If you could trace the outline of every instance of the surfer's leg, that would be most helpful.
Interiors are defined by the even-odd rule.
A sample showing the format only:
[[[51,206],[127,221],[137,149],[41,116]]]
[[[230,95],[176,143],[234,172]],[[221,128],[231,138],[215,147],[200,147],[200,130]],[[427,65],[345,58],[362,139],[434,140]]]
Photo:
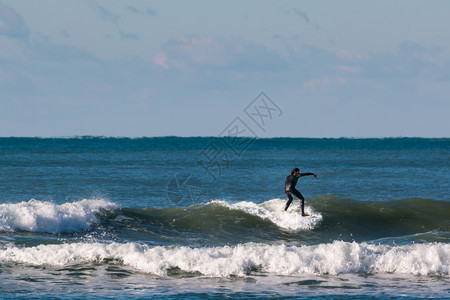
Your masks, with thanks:
[[[290,193],[286,193],[286,196],[287,194],[289,200],[287,202],[284,210],[287,211],[288,208],[293,200],[293,198],[291,194]]]
[[[300,201],[301,199],[301,206],[302,216],[303,216],[307,215],[304,212],[304,202],[305,200],[302,194],[297,190],[293,191],[293,193]]]

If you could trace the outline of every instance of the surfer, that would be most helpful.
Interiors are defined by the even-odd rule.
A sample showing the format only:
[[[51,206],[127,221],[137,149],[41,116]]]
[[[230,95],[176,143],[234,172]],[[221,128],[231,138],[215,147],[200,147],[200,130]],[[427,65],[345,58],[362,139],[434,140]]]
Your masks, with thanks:
[[[308,216],[304,211],[304,200],[305,200],[303,196],[295,187],[297,183],[299,178],[303,176],[307,176],[311,175],[315,178],[317,178],[317,175],[313,173],[300,173],[300,171],[298,168],[294,168],[289,176],[287,176],[285,183],[285,192],[288,197],[288,201],[287,202],[284,210],[287,211],[288,208],[293,200],[292,194],[293,195],[297,197],[297,198],[301,200],[301,206],[302,216]]]

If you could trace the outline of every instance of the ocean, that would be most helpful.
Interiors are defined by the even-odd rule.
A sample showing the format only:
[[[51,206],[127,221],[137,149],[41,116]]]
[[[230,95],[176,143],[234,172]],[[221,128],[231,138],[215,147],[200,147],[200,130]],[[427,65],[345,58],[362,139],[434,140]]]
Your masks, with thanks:
[[[35,298],[185,298],[308,298],[321,299],[450,298],[450,138],[315,139],[311,138],[247,138],[185,137],[123,138],[81,136],[65,138],[0,138],[0,297],[8,299]],[[305,197],[305,209],[311,216],[302,218],[298,199],[285,211],[284,181],[294,167],[318,174],[300,178],[297,187]]]

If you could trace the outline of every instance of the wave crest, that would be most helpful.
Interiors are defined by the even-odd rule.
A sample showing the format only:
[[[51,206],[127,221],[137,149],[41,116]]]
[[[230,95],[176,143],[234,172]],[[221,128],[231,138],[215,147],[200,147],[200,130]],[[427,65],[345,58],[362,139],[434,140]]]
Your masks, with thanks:
[[[306,218],[301,215],[300,207],[297,200],[291,204],[288,211],[284,211],[286,200],[282,199],[272,199],[260,204],[244,201],[231,204],[221,200],[215,200],[208,203],[209,204],[214,204],[226,207],[230,209],[239,210],[263,219],[269,220],[278,226],[284,229],[295,230],[312,230],[322,219],[322,215],[316,212],[310,207],[305,207],[305,212],[311,216]]]
[[[35,232],[58,233],[72,233],[87,229],[94,223],[98,222],[98,214],[105,210],[117,209],[118,205],[103,199],[85,199],[80,201],[58,205],[51,202],[32,199],[27,202],[22,202],[14,204],[0,204],[0,232],[7,232],[24,231]]]

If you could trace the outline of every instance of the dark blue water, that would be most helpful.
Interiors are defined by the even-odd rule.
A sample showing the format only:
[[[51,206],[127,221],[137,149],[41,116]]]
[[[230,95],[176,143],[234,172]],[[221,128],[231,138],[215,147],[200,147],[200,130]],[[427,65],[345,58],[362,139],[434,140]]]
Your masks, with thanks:
[[[130,139],[124,138],[81,137],[77,138],[0,138],[0,291],[3,297],[188,297],[288,297],[292,296],[353,298],[358,296],[381,298],[388,296],[409,297],[448,297],[450,262],[450,199],[449,195],[450,139],[395,138],[379,139],[317,139],[283,138],[267,139],[183,138],[171,137]],[[284,180],[293,167],[318,174],[318,180],[310,176],[301,178],[297,187],[306,198],[306,210],[312,217],[302,218],[298,200],[285,212]]]

